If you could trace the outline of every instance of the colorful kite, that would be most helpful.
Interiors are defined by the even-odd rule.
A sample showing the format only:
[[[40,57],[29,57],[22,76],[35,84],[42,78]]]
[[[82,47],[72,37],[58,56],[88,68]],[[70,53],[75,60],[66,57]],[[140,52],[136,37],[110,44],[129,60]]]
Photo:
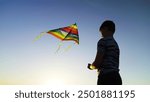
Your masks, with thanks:
[[[35,41],[42,37],[43,35],[48,34],[52,35],[57,38],[61,40],[62,41],[75,41],[75,43],[79,44],[79,41],[78,28],[76,23],[69,26],[60,28],[57,28],[59,29],[50,30],[47,32],[43,32],[34,39],[34,41]],[[59,47],[63,44],[60,43],[58,48],[57,51],[61,48]],[[67,47],[70,48],[70,47],[71,46]]]
[[[78,29],[76,24],[76,23],[69,26],[65,27],[52,30],[49,30],[47,33],[52,35],[63,41],[71,40],[76,42],[78,45],[79,43]]]

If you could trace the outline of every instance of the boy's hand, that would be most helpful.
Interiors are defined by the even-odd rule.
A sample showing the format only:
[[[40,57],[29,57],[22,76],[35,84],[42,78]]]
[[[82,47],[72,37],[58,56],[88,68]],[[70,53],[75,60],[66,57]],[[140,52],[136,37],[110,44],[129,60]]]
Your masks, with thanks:
[[[89,63],[88,62],[88,67],[87,65],[88,69],[92,70],[96,69],[96,67]]]

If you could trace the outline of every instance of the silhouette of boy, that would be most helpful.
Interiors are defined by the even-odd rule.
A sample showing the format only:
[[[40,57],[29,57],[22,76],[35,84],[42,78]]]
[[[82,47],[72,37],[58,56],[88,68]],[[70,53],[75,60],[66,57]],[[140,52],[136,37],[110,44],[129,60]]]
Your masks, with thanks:
[[[97,46],[97,53],[95,59],[93,63],[88,65],[88,68],[92,70],[93,69],[97,69],[99,74],[98,75],[97,85],[122,85],[122,81],[121,77],[119,73],[119,58],[120,52],[119,47],[113,36],[115,31],[115,25],[113,21],[107,20],[105,21],[104,21],[100,27],[99,31],[101,32],[102,36],[102,38],[98,41]]]

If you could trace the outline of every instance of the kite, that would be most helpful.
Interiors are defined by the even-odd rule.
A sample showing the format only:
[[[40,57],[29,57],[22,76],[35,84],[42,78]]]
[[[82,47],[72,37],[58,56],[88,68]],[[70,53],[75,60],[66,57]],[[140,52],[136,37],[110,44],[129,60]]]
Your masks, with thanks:
[[[78,29],[76,22],[75,24],[73,24],[69,26],[56,29],[50,30],[46,32],[43,32],[34,39],[34,41],[35,41],[42,37],[43,35],[48,34],[52,35],[57,38],[61,40],[62,41],[73,41],[77,44],[79,44],[79,40]],[[62,45],[60,42],[58,49],[56,50],[58,51]],[[71,46],[67,47],[70,48],[70,47]]]
[[[50,30],[46,33],[50,34],[63,41],[71,40],[76,42],[78,45],[79,43],[78,29],[76,24],[76,23],[69,26],[65,27],[52,30]]]

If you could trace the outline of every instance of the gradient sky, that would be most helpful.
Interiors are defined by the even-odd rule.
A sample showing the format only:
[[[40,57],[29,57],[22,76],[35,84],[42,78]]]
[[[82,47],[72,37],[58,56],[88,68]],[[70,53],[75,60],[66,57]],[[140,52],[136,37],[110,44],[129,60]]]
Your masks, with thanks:
[[[150,61],[150,46],[149,48],[150,40],[150,36],[149,32],[150,28],[150,0],[0,0],[0,84],[58,84],[81,85],[95,85],[97,80],[97,71],[91,71],[87,69],[87,64],[92,63],[95,57],[96,52],[97,42],[101,36],[98,30],[100,25],[103,21],[108,19],[112,20],[116,23],[116,27],[115,38],[119,45],[121,53],[120,58],[120,71],[124,84],[130,85],[143,84],[150,84]],[[73,42],[69,41],[64,43],[59,53],[55,53],[56,50],[60,41],[54,37],[50,35],[46,35],[37,41],[33,43],[33,39],[42,32],[45,31],[61,27],[67,26],[76,22],[77,23],[79,32],[80,41],[80,45],[73,45]],[[67,51],[63,50],[70,44],[72,44],[72,48]]]

